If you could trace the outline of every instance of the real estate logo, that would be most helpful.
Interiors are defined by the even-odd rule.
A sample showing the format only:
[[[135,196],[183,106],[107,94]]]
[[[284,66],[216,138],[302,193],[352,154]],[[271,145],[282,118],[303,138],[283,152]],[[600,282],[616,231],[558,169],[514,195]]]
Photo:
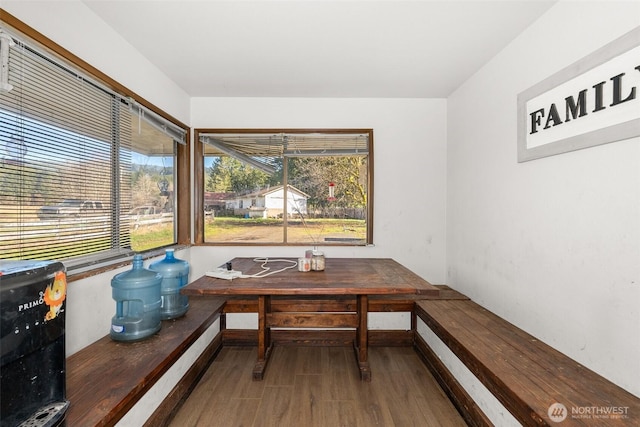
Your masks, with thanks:
[[[567,417],[568,412],[566,406],[560,403],[553,403],[548,409],[548,415],[551,421],[558,423],[564,421]]]
[[[624,419],[629,419],[629,407],[623,406],[572,406],[570,413],[564,404],[556,402],[549,406],[547,413],[550,420],[556,423],[562,422],[569,417],[573,419],[603,420]]]

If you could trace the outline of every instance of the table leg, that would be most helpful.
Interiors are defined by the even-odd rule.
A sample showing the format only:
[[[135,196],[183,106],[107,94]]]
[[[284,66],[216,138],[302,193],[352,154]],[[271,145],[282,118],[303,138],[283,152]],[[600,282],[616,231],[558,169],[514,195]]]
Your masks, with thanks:
[[[272,348],[270,328],[267,324],[267,315],[271,310],[271,297],[267,295],[262,295],[258,297],[258,359],[253,370],[253,380],[262,380]]]
[[[368,358],[368,326],[367,322],[368,314],[368,295],[357,295],[357,309],[358,325],[356,331],[356,340],[354,343],[354,347],[360,373],[361,380],[366,381],[371,381],[371,373]]]

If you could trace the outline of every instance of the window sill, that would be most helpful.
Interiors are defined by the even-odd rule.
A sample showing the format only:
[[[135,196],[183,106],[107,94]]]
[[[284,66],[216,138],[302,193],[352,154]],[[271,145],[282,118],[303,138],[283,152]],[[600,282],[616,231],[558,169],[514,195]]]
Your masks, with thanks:
[[[135,251],[129,253],[107,259],[97,260],[93,262],[67,266],[67,280],[71,282],[100,274],[120,268],[131,264]],[[172,248],[176,250],[180,250],[190,247],[189,245],[176,244],[147,251],[142,253],[143,259],[148,259],[163,255],[168,248]]]

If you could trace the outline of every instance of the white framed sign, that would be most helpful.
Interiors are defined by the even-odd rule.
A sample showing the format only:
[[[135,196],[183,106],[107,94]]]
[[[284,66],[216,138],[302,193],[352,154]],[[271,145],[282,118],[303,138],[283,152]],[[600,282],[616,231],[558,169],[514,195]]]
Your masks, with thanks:
[[[518,117],[518,162],[522,162],[630,138],[640,136],[640,26],[611,43],[519,94],[517,99]]]

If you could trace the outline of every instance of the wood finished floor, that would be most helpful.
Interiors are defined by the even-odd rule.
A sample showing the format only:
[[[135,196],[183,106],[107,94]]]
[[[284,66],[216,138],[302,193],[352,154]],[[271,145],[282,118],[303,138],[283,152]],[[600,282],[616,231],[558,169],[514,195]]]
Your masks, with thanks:
[[[406,347],[373,347],[368,351],[373,380],[369,383],[360,381],[353,349],[346,347],[321,347],[275,346],[263,381],[252,381],[252,371],[257,355],[256,347],[224,347],[172,421],[170,427],[214,426],[233,427],[293,426],[297,427],[378,426],[434,426],[453,427],[466,425],[461,417],[412,348]]]

